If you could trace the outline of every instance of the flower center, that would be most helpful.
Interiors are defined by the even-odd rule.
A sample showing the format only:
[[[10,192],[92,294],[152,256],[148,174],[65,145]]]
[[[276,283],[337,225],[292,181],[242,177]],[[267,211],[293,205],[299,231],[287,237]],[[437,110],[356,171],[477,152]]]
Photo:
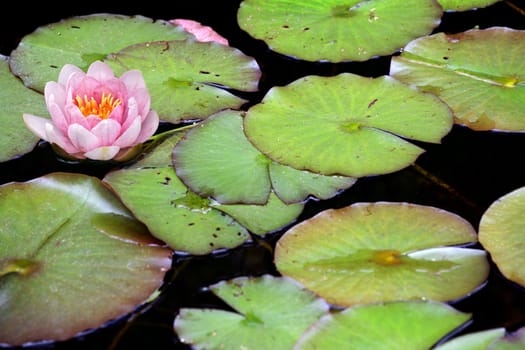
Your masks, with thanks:
[[[77,95],[75,98],[74,102],[78,107],[82,114],[86,117],[90,115],[97,115],[101,119],[107,119],[108,117],[115,108],[121,104],[121,99],[115,99],[111,93],[107,94],[103,93],[100,101],[97,101],[92,95],[89,99],[85,94],[83,98]]]

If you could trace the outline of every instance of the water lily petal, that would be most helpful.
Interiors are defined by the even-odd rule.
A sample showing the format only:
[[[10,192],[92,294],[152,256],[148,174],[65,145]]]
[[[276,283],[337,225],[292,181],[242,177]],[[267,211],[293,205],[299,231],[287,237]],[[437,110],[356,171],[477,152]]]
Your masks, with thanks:
[[[225,45],[229,45],[228,40],[223,37],[210,27],[209,26],[205,26],[198,22],[193,20],[185,19],[176,19],[169,21],[176,25],[180,26],[186,31],[194,35],[198,41],[204,42],[208,42],[213,41]]]
[[[88,130],[82,126],[78,124],[71,124],[68,129],[68,136],[72,144],[82,152],[87,152],[101,146],[99,139],[92,133]]]
[[[110,160],[114,158],[120,150],[121,149],[117,146],[103,146],[94,149],[88,152],[84,153],[85,157],[95,160]]]
[[[151,110],[147,115],[144,121],[143,120],[141,131],[136,141],[137,143],[141,143],[145,141],[154,134],[158,127],[159,123],[159,118],[157,113],[155,110]]]
[[[25,123],[29,130],[35,134],[39,138],[47,141],[46,128],[46,124],[50,124],[50,120],[45,118],[29,114],[23,114],[23,119]]]
[[[61,86],[66,86],[71,78],[71,77],[76,75],[81,78],[86,74],[81,70],[81,69],[74,65],[70,64],[65,64],[62,68],[59,74],[58,80],[58,84],[63,85]]]
[[[110,119],[106,119],[99,122],[96,126],[91,129],[91,132],[98,138],[101,145],[111,145],[120,134],[121,130],[121,125],[117,121]]]
[[[58,145],[62,150],[69,154],[74,155],[75,158],[79,158],[75,154],[81,153],[79,149],[70,142],[69,138],[64,135],[58,128],[54,127],[51,123],[46,123],[46,130],[47,140],[49,143]]]
[[[89,67],[87,71],[86,75],[94,78],[100,81],[103,81],[112,79],[115,77],[113,72],[111,68],[105,63],[101,61],[94,61]]]
[[[115,140],[114,145],[121,147],[121,148],[134,146],[137,142],[137,138],[141,131],[141,118],[135,118],[129,127]]]
[[[66,114],[65,118],[66,118],[68,126],[72,124],[79,124],[89,130],[90,129],[94,126],[89,121],[82,113],[77,106],[71,103],[70,104],[65,105],[64,110]]]
[[[131,156],[137,153],[125,151],[148,139],[156,130],[160,121],[157,113],[150,110],[151,99],[141,72],[137,70],[129,70],[117,78],[109,66],[101,61],[94,61],[85,73],[76,66],[67,64],[60,70],[58,82],[48,82],[44,90],[46,105],[51,116],[51,120],[27,114],[24,118],[28,128],[40,138],[56,145],[55,151],[63,156],[83,159],[87,157],[92,159],[107,160],[117,156]]]
[[[126,117],[125,109],[123,104],[121,104],[116,107],[113,110],[108,117],[108,119],[110,119],[114,120],[120,124],[124,124],[123,123]]]
[[[131,91],[141,89],[141,90],[146,88],[146,86],[142,73],[138,70],[130,70],[123,73],[120,78],[130,92]]]
[[[123,130],[129,127],[135,120],[136,119],[142,119],[138,114],[138,108],[137,101],[133,97],[127,100],[127,113],[125,117],[125,119],[122,123]]]
[[[56,103],[60,105],[65,105],[67,101],[66,98],[66,92],[64,86],[52,81],[46,83],[44,90],[46,104],[52,103]]]
[[[138,113],[142,118],[143,121],[150,110],[150,105],[151,99],[149,94],[147,90],[145,89],[141,89],[143,90],[136,90],[132,96],[132,97],[136,100]]]

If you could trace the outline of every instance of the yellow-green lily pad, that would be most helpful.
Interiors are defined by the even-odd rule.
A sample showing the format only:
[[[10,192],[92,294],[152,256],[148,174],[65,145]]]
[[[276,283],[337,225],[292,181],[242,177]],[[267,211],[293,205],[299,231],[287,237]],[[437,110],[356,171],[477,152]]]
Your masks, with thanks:
[[[172,165],[172,154],[174,146],[183,137],[185,129],[169,135],[140,161],[127,167],[109,172],[103,180],[119,197],[135,216],[145,224],[153,235],[167,243],[174,250],[197,255],[207,254],[218,250],[236,247],[250,239],[249,232],[261,235],[274,231],[292,222],[302,211],[304,205],[300,203],[287,205],[275,197],[264,205],[251,206],[246,204],[234,205],[223,205],[207,197],[202,197],[185,186],[176,173]]]
[[[444,11],[465,11],[480,8],[486,7],[502,0],[438,0]]]
[[[305,0],[301,1],[287,0],[243,0],[238,10],[237,20],[241,28],[255,38],[265,41],[272,50],[282,54],[310,61],[329,61],[333,62],[350,61],[365,61],[375,56],[392,54],[412,39],[429,34],[440,22],[442,11],[441,7],[435,0],[391,0],[387,1],[373,0],[360,1],[356,0]]]
[[[412,302],[396,302],[354,306],[337,313],[324,316],[315,324],[307,330],[298,343],[294,346],[292,350],[304,350],[335,349],[356,350],[369,349],[380,350],[403,349],[430,349],[440,339],[467,322],[471,318],[470,314],[461,312],[443,303],[410,301]]]
[[[407,203],[377,202],[373,203],[357,203],[343,208],[326,210],[290,228],[277,242],[275,250],[275,264],[280,273],[295,279],[333,304],[347,306],[364,303],[404,300],[419,300],[454,301],[469,295],[483,286],[489,274],[489,263],[484,250],[456,246],[476,243],[477,237],[474,228],[463,218],[438,208]]]
[[[437,33],[433,35],[416,39],[405,46],[401,54],[391,59],[390,75],[403,82],[414,85],[424,91],[434,93],[450,106],[454,113],[455,122],[475,130],[518,131],[525,131],[525,113],[523,107],[525,96],[525,61],[517,58],[525,56],[525,31],[502,27],[494,27],[485,29],[474,29],[455,34]]]
[[[453,338],[435,347],[434,350],[483,350],[492,349],[488,346],[492,343],[497,339],[502,338],[506,334],[505,328],[496,328],[492,329],[471,333],[468,333],[458,337]]]
[[[25,125],[22,118],[23,113],[30,113],[43,116],[48,114],[43,95],[33,90],[26,88],[17,77],[12,74],[9,68],[7,57],[0,57],[0,103],[3,107],[0,113],[0,138],[2,141],[2,146],[0,149],[0,162],[6,161],[29,152],[34,148],[39,139]]]
[[[19,345],[31,342],[58,341],[69,339],[82,332],[100,327],[107,322],[125,316],[148,301],[162,286],[165,273],[170,269],[172,251],[162,242],[150,235],[148,231],[97,178],[81,174],[53,173],[24,183],[8,183],[0,187],[0,211],[1,215],[0,236],[0,344]]]
[[[349,188],[356,182],[355,178],[338,176],[326,176],[299,170],[273,162],[256,148],[247,139],[243,130],[243,113],[238,111],[226,110],[211,116],[187,132],[183,138],[175,145],[173,152],[173,164],[179,178],[191,189],[203,197],[210,197],[222,204],[266,204],[272,191],[283,201],[289,204],[302,202],[309,196],[326,199],[334,195],[340,190]]]
[[[521,187],[501,197],[493,203],[489,207],[482,216],[479,226],[479,241],[490,254],[492,259],[502,274],[510,280],[522,286],[525,286],[525,244],[525,187]]]
[[[390,173],[401,169],[413,163],[424,150],[406,140],[415,140],[437,144],[451,129],[453,122],[449,108],[433,95],[420,92],[388,76],[368,78],[350,73],[342,73],[334,77],[306,76],[285,86],[271,88],[260,103],[249,108],[244,119],[244,131],[250,141],[264,154],[276,162],[298,169],[326,175],[357,177]]]
[[[156,110],[162,120],[175,123],[187,120],[203,119],[212,114],[228,108],[237,109],[248,101],[243,98],[239,97],[228,90],[249,92],[256,91],[261,73],[257,62],[251,57],[244,55],[240,50],[214,42],[200,42],[193,40],[176,40],[174,41],[162,41],[132,45],[107,57],[105,61],[118,75],[129,69],[137,69],[142,72],[152,100],[152,108]]]
[[[41,92],[48,81],[56,81],[61,68],[66,64],[72,64],[86,71],[90,64],[97,60],[103,60],[108,54],[117,52],[126,47],[135,44],[163,40],[181,40],[194,37],[181,28],[163,20],[155,20],[142,16],[129,16],[101,13],[82,16],[75,16],[37,28],[35,31],[25,36],[11,53],[10,58],[10,67],[14,74],[21,78],[26,86]]]
[[[286,350],[291,349],[302,333],[320,317],[328,311],[328,304],[323,300],[319,298],[292,279],[267,275],[257,277],[239,277],[231,280],[218,282],[210,287],[211,291],[233,308],[236,312],[214,309],[182,308],[174,320],[174,328],[183,343],[190,344],[196,349],[219,349]]]

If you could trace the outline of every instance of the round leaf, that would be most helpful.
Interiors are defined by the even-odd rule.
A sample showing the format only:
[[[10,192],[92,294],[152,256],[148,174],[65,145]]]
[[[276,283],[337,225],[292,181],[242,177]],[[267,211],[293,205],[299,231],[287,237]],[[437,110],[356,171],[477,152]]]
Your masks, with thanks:
[[[499,27],[493,27],[486,29],[474,29],[462,33],[452,34],[439,33],[412,41],[403,50],[402,55],[392,58],[390,72],[392,76],[406,83],[415,85],[422,90],[434,93],[450,106],[454,113],[456,123],[464,125],[474,130],[525,131],[525,114],[522,103],[525,98],[525,61],[515,57],[525,57],[525,31]]]
[[[177,143],[173,151],[173,163],[177,174],[188,187],[203,197],[212,197],[221,204],[233,204],[237,203],[254,204],[265,204],[268,200],[272,187],[279,198],[287,204],[302,202],[311,194],[319,198],[325,199],[333,196],[338,190],[347,188],[354,184],[356,179],[348,177],[336,176],[325,176],[295,169],[271,161],[248,141],[243,131],[242,112],[226,110],[209,117],[191,130],[187,132],[184,138]],[[274,204],[279,200],[274,199]]]
[[[49,81],[56,81],[60,70],[64,64],[72,64],[85,71],[92,62],[103,59],[109,54],[120,50],[132,44],[148,42],[159,40],[180,40],[194,37],[179,26],[175,26],[168,22],[160,20],[156,21],[146,17],[105,14],[94,14],[90,15],[72,17],[40,27],[35,31],[25,36],[10,56],[10,66],[14,74],[20,77],[28,87],[43,92],[45,83]]]
[[[246,138],[242,129],[242,117],[240,112],[234,111],[223,111],[209,117],[198,126],[188,131],[183,139],[178,142],[173,151],[173,163],[177,174],[186,185],[201,196],[206,197],[212,197],[222,204],[233,203],[240,203],[263,204],[267,202],[271,187],[268,171],[270,160],[258,151]]]
[[[118,200],[98,179],[84,175],[60,173],[55,173],[24,183],[9,183],[0,187],[0,210],[2,223],[0,230],[0,342],[13,345],[48,340],[65,340],[83,331],[101,326],[108,321],[127,314],[146,301],[161,286],[165,273],[171,266],[171,250],[161,246]]]
[[[279,53],[310,61],[365,61],[375,56],[391,54],[413,39],[430,33],[440,22],[442,10],[435,0],[400,0],[380,1],[376,0],[358,1],[332,0],[325,1],[313,0],[304,1],[282,0],[265,1],[261,0],[243,0],[240,5],[237,15],[239,26],[253,37],[265,41],[271,49]]]
[[[290,349],[307,327],[328,311],[328,305],[321,299],[316,298],[314,294],[306,290],[292,279],[264,275],[256,278],[240,277],[227,281],[222,281],[210,287],[211,291],[229,304],[237,313],[220,310],[183,308],[174,320],[174,328],[178,335],[184,343],[191,344],[194,349],[250,349],[254,350],[281,349],[285,350]]]
[[[387,76],[376,78],[367,78],[349,73],[343,73],[334,77],[307,76],[285,86],[271,88],[262,101],[248,110],[244,120],[244,130],[249,140],[262,152],[275,161],[294,168],[327,175],[338,175],[352,177],[382,174],[396,171],[410,165],[424,150],[406,141],[405,138],[427,142],[438,143],[452,128],[452,119],[448,107],[433,95],[422,93]]]
[[[278,240],[275,251],[275,264],[280,273],[295,279],[331,303],[346,306],[362,303],[418,299],[429,299],[441,301],[451,301],[465,296],[479,288],[488,277],[489,267],[485,252],[481,250],[445,246],[476,243],[476,232],[467,221],[456,215],[437,208],[405,203],[378,202],[374,203],[358,203],[343,208],[326,210],[292,227]]]
[[[110,54],[105,61],[118,74],[130,69],[139,69],[143,75],[152,99],[152,108],[158,112],[161,119],[175,124],[183,120],[202,119],[225,108],[237,109],[247,101],[229,92],[224,88],[246,91],[257,91],[258,80],[261,73],[255,60],[234,48],[213,42],[200,42],[192,40],[179,40],[139,44],[128,47],[115,54]]]
[[[253,233],[261,235],[275,231],[293,222],[301,213],[304,208],[304,203],[293,203],[289,204],[283,203],[272,191],[266,204],[262,205],[236,204],[228,204],[212,203],[213,207],[218,209],[234,218]]]
[[[479,8],[486,7],[502,0],[438,0],[438,1],[445,11],[465,11]]]
[[[43,95],[25,87],[16,76],[13,75],[9,69],[7,58],[0,56],[0,103],[2,106],[2,111],[0,114],[0,124],[3,126],[0,129],[0,138],[2,141],[2,146],[0,149],[0,162],[6,161],[29,152],[34,148],[39,138],[34,135],[25,125],[22,118],[23,113],[27,113],[44,116],[48,115]]]
[[[522,266],[525,266],[525,233],[524,229],[525,221],[525,186],[511,192],[503,196],[494,202],[485,212],[480,220],[479,229],[479,241],[490,254],[492,259],[502,274],[510,280],[525,287],[525,271]]]
[[[338,176],[327,176],[302,170],[298,170],[275,162],[271,162],[269,167],[272,186],[278,197],[286,203],[296,203],[304,200],[311,196],[318,199],[328,199],[332,197],[342,190],[347,189],[355,184],[357,179],[352,177]]]
[[[493,342],[488,349],[491,350],[521,350],[525,348],[525,327],[521,327],[516,331],[498,339]]]
[[[349,308],[339,313],[324,316],[305,333],[293,349],[297,350],[324,349],[340,349],[344,343],[344,349],[351,350],[371,349],[378,350],[403,349],[429,349],[440,339],[469,320],[470,315],[456,310],[445,304],[433,302],[396,302],[383,304],[361,305]]]
[[[495,328],[487,330],[469,333],[463,335],[452,339],[434,348],[434,350],[485,350],[489,349],[489,345],[496,339],[503,337],[505,334],[505,328]]]

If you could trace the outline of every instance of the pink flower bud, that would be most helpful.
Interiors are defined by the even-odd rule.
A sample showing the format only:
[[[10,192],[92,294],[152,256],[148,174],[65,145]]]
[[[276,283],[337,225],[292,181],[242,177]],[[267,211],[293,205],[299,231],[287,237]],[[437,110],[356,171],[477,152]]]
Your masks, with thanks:
[[[194,35],[197,41],[204,42],[216,42],[228,46],[229,44],[228,40],[223,37],[213,30],[211,27],[202,25],[202,24],[196,21],[187,19],[174,19],[169,22],[176,25],[182,27],[186,31]]]
[[[141,144],[155,133],[159,124],[159,118],[156,112],[150,109],[150,96],[140,71],[136,70],[127,71],[119,78],[115,77],[110,67],[101,61],[94,61],[85,73],[75,65],[67,64],[63,66],[57,82],[48,82],[45,87],[45,100],[52,120],[24,113],[23,118],[27,126],[35,135],[59,148],[72,159],[119,160],[124,159],[134,147]]]

